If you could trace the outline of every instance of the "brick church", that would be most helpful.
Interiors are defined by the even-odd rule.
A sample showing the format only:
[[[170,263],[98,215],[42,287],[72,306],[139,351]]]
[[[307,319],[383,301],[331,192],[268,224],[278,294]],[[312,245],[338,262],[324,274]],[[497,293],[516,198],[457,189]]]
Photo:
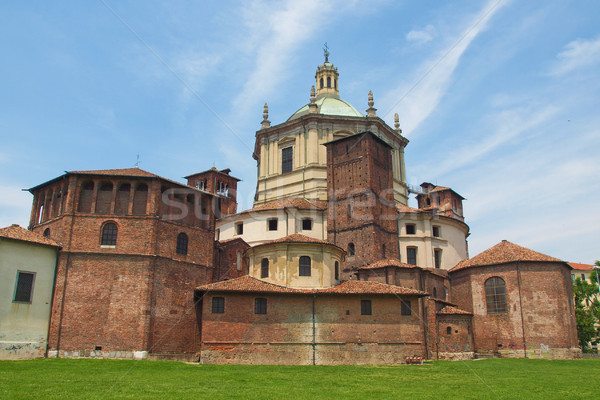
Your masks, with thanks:
[[[569,264],[505,241],[469,259],[467,239],[470,233],[463,216],[462,197],[450,188],[425,183],[418,187],[407,186],[403,152],[409,141],[403,136],[396,117],[393,129],[377,116],[372,94],[368,94],[368,107],[364,114],[339,97],[338,70],[327,58],[318,68],[308,102],[283,123],[271,126],[266,103],[261,128],[257,131],[254,153],[258,175],[253,208],[238,212],[236,197],[237,181],[230,171],[213,169],[187,176],[184,184],[135,168],[69,172],[30,189],[34,197],[29,229],[60,243],[48,339],[48,357],[101,357],[165,359],[198,359],[204,363],[309,364],[401,364],[409,355],[430,359],[469,359],[481,356],[571,358],[579,356]],[[408,207],[409,194],[416,194],[418,208]]]

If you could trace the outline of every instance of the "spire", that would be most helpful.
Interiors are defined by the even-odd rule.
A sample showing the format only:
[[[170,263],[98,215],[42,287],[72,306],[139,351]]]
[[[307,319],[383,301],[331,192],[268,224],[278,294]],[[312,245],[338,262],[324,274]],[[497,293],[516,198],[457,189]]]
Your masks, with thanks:
[[[325,62],[318,67],[315,77],[316,79],[316,98],[319,99],[325,97],[339,98],[338,81],[338,75],[337,69],[333,64],[329,62],[329,57],[330,53],[326,42],[323,49],[324,51]]]
[[[316,97],[315,86],[312,86],[311,88],[310,97],[309,112],[312,113],[318,113],[318,107],[316,103]]]
[[[376,109],[372,106],[374,106],[373,94],[371,90],[370,90],[368,94],[368,102],[369,108],[366,110],[368,118],[369,117],[375,117],[377,109]]]
[[[402,132],[402,130],[400,128],[399,117],[398,113],[395,113],[394,116],[394,126],[396,131],[401,134]]]
[[[268,119],[268,107],[267,103],[264,104],[263,115],[263,120],[261,125],[261,129],[265,129],[270,127],[270,122]]]

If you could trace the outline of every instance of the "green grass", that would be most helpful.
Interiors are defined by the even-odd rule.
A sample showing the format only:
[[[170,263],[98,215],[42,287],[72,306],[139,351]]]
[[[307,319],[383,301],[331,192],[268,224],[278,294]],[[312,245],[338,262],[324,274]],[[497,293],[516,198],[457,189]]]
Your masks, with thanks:
[[[436,362],[422,366],[255,366],[193,365],[175,362],[153,362],[149,361],[42,359],[26,361],[0,361],[0,399],[166,399],[219,399],[232,398],[255,399],[288,399],[292,398],[325,399],[377,399],[382,398],[413,399],[600,399],[600,360],[557,361],[496,359],[459,362]]]

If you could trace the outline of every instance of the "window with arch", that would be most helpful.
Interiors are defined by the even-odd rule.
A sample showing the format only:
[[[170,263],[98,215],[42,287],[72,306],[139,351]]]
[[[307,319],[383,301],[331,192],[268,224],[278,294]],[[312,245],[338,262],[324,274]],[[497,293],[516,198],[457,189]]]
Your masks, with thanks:
[[[128,183],[122,183],[118,188],[115,201],[115,214],[120,215],[125,215],[128,213],[130,192],[131,192],[131,185]]]
[[[505,282],[502,278],[498,277],[491,277],[485,281],[485,286],[487,309],[488,314],[507,313],[506,287]]]
[[[324,86],[324,82],[323,78],[320,78],[320,88],[323,88]]]
[[[263,258],[261,262],[261,278],[267,278],[269,275],[269,262],[268,258]]]
[[[177,237],[176,248],[176,253],[182,255],[187,255],[188,249],[188,237],[185,233],[181,232]]]
[[[311,258],[308,256],[301,256],[299,262],[299,275],[302,276],[311,276]]]
[[[143,183],[137,185],[134,192],[133,201],[132,213],[135,215],[145,215],[146,211],[148,195],[148,186]]]
[[[79,199],[77,211],[81,212],[90,213],[91,209],[94,187],[94,183],[90,181],[84,183],[81,187],[79,195]]]
[[[46,228],[43,233],[43,236],[49,238],[50,236],[50,228]]]
[[[116,246],[118,229],[116,223],[109,222],[104,225],[102,229],[101,241],[101,245],[106,246]]]
[[[339,262],[337,261],[335,261],[334,268],[334,278],[335,280],[339,280]]]
[[[349,243],[348,246],[348,255],[350,256],[354,256],[355,254],[355,247],[354,243]]]
[[[97,193],[96,200],[96,206],[95,213],[100,214],[109,214],[111,210],[111,205],[113,188],[113,184],[110,182],[102,182]]]
[[[327,77],[327,88],[331,88],[331,77]]]
[[[451,335],[452,331],[452,329],[449,325],[446,329],[446,333],[447,335]]]

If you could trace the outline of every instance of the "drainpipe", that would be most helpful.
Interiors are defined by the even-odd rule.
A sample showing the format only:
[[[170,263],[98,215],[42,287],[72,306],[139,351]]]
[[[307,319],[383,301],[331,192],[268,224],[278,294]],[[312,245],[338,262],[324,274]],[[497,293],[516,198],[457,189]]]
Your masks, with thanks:
[[[526,345],[525,328],[523,311],[523,307],[521,289],[521,273],[519,267],[519,262],[516,262],[516,264],[518,283],[519,298],[520,306],[520,311],[522,327],[522,332],[524,351],[524,358],[527,359]]]
[[[313,365],[316,365],[316,322],[315,311],[316,293],[313,293],[312,306],[312,353],[313,357],[312,362]]]

